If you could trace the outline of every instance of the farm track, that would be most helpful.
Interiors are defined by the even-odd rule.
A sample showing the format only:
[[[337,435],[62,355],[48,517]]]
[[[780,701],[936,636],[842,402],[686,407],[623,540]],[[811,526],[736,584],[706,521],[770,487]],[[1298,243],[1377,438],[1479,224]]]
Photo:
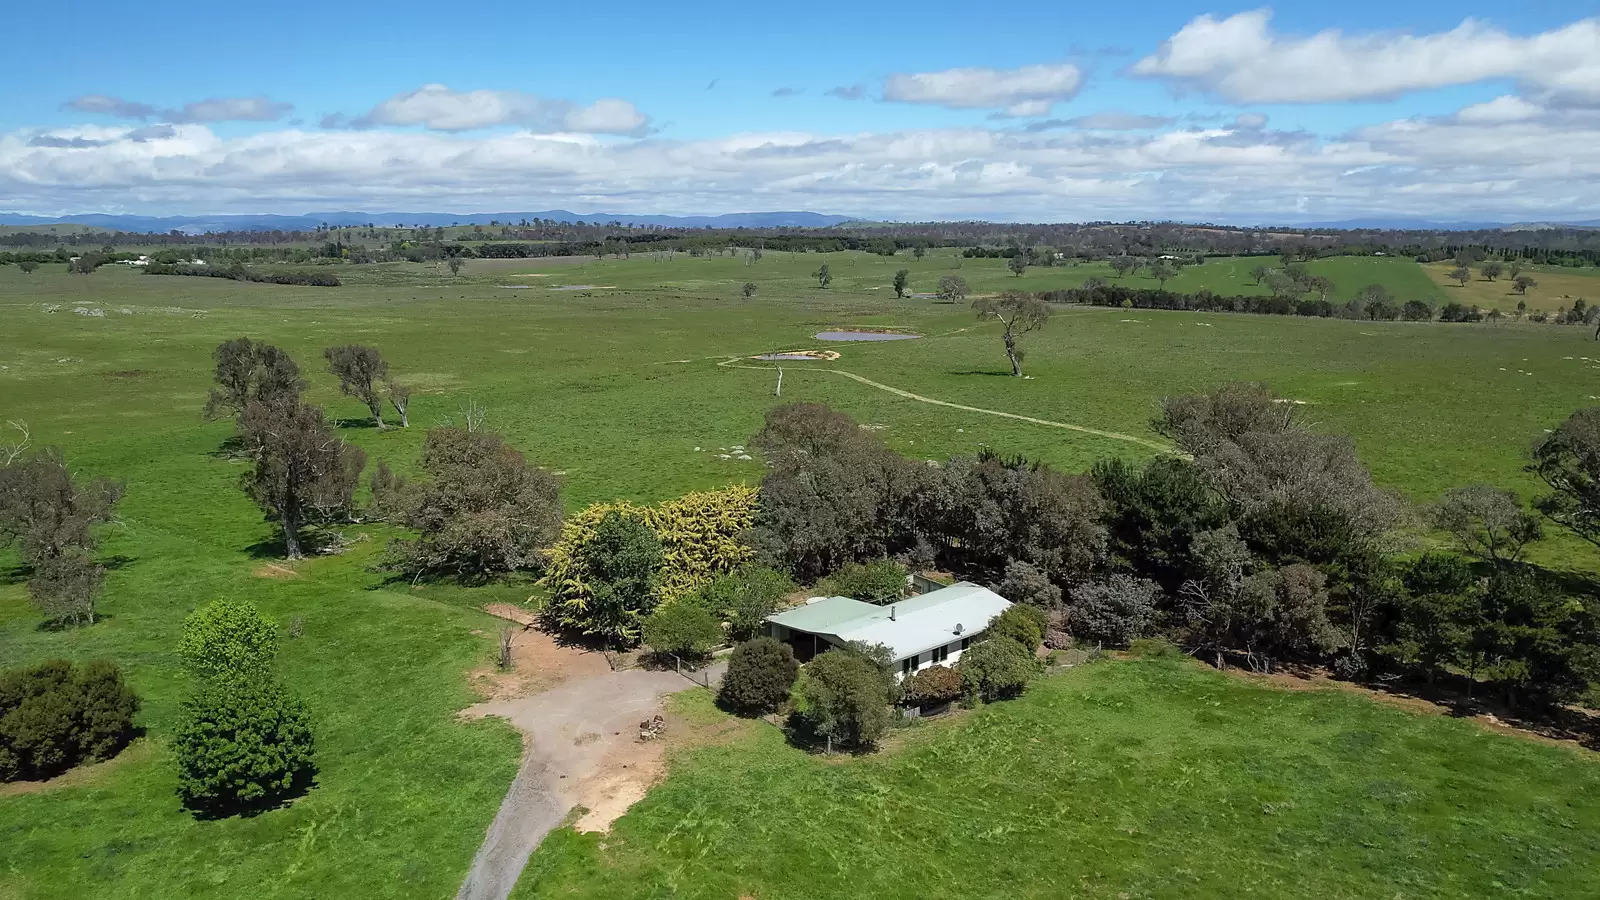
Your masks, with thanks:
[[[849,371],[830,368],[812,368],[807,366],[802,371],[824,371],[842,376],[867,386],[905,398],[932,405],[1016,420],[1038,425],[1068,430],[1113,440],[1132,443],[1165,453],[1175,453],[1174,448],[1155,440],[1069,423],[1065,423],[1009,412],[966,405],[924,396],[875,381]],[[747,357],[734,357],[717,364],[722,367],[769,371],[777,370],[777,366],[758,366],[741,363]]]

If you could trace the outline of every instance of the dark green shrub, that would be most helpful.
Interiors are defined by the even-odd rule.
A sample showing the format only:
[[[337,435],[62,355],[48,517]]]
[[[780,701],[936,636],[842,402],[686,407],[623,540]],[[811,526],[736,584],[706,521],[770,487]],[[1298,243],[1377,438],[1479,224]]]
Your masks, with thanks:
[[[988,636],[992,639],[1007,639],[1017,644],[1030,654],[1038,650],[1041,645],[1049,623],[1047,614],[1037,607],[1025,604],[1014,604],[989,623]]]
[[[895,688],[894,677],[870,656],[856,650],[834,649],[817,656],[802,672],[793,692],[796,720],[810,736],[833,744],[859,748],[871,747],[889,727]]]
[[[719,702],[732,709],[749,713],[759,713],[773,710],[787,700],[800,668],[790,646],[770,637],[758,637],[736,647],[731,656],[728,669],[720,685]]]
[[[961,673],[952,668],[940,665],[934,665],[917,672],[901,683],[901,702],[908,706],[935,706],[955,701],[963,695],[964,689]]]
[[[721,643],[725,637],[717,618],[691,598],[659,606],[645,621],[643,628],[643,639],[654,651],[696,657],[703,655]]]
[[[207,681],[183,704],[182,717],[172,743],[179,767],[179,794],[185,806],[202,817],[223,817],[236,814],[251,814],[280,805],[308,789],[315,775],[313,738],[304,704],[274,680],[273,679]]]
[[[961,676],[964,690],[967,696],[988,701],[1011,698],[1020,695],[1038,668],[1032,654],[1014,640],[993,637],[967,649],[960,658],[957,669]]]
[[[0,781],[46,779],[80,764],[109,758],[125,746],[133,735],[132,719],[141,702],[126,685],[116,664],[97,660],[79,668],[61,659],[0,674]]]
[[[880,605],[891,603],[903,598],[906,594],[908,573],[904,566],[892,560],[882,559],[863,563],[849,563],[828,578],[829,589],[838,595]]]

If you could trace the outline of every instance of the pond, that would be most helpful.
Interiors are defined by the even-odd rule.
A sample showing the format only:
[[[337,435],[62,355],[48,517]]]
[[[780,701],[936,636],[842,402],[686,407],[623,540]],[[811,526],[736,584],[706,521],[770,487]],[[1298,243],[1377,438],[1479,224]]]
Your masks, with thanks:
[[[918,339],[923,335],[902,333],[870,331],[824,331],[816,334],[815,338],[820,340],[856,342],[863,341],[888,341]]]

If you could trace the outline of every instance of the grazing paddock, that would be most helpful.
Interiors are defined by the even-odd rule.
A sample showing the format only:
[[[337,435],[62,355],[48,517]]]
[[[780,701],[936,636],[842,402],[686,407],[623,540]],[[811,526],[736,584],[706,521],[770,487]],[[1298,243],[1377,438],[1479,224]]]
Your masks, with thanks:
[[[1475,723],[1403,711],[1342,690],[1289,692],[1177,658],[1094,663],[1037,681],[1023,698],[901,732],[876,756],[825,759],[793,748],[777,730],[760,722],[722,743],[678,753],[669,777],[606,834],[552,834],[526,868],[513,898],[782,897],[1158,897],[1467,897],[1507,893],[1544,899],[1587,895],[1600,861],[1600,767],[1588,752],[1493,735]],[[718,715],[701,695],[683,695],[710,722]]]
[[[201,421],[215,345],[243,334],[285,347],[312,383],[308,394],[369,457],[413,475],[424,431],[473,405],[530,460],[561,472],[567,509],[616,498],[647,502],[763,477],[764,462],[740,452],[775,401],[776,368],[748,357],[817,346],[821,331],[876,328],[925,335],[921,340],[829,344],[839,359],[784,361],[783,400],[819,401],[851,415],[909,458],[934,459],[991,448],[1079,472],[1106,455],[1145,459],[1165,444],[1149,427],[1163,397],[1237,380],[1267,381],[1319,427],[1350,434],[1379,484],[1426,503],[1448,487],[1483,480],[1531,494],[1535,483],[1521,470],[1531,441],[1600,394],[1599,355],[1585,328],[1356,322],[1061,307],[1044,330],[1022,337],[1027,378],[1010,378],[998,330],[961,305],[892,297],[893,271],[909,267],[916,291],[959,273],[976,293],[1071,286],[1110,272],[1101,264],[1007,272],[1002,259],[770,253],[753,265],[731,256],[469,263],[459,276],[414,263],[335,267],[343,287],[319,288],[144,275],[121,265],[78,276],[47,264],[31,275],[0,266],[0,419],[27,420],[37,445],[61,445],[74,471],[127,479],[128,492],[99,552],[109,571],[96,625],[62,632],[42,629],[12,555],[0,556],[0,665],[115,657],[145,701],[142,738],[126,759],[29,792],[0,796],[0,897],[209,896],[244,892],[279,897],[449,896],[459,883],[517,765],[520,740],[504,723],[457,721],[476,698],[468,674],[493,660],[498,622],[477,609],[528,597],[528,584],[465,588],[387,582],[371,568],[394,529],[369,524],[345,528],[346,552],[274,567],[274,529],[236,487],[242,466],[220,450],[231,424]],[[1023,702],[915,733],[883,760],[822,764],[766,737],[704,751],[617,826],[618,844],[562,836],[537,857],[534,890],[579,897],[601,890],[596,872],[633,873],[616,891],[705,890],[704,896],[824,896],[847,871],[884,895],[981,892],[1015,874],[1033,895],[1187,895],[1233,880],[1270,896],[1293,876],[1322,896],[1370,896],[1380,883],[1421,897],[1491,893],[1494,881],[1532,896],[1581,895],[1573,873],[1595,864],[1592,761],[1452,722],[1409,718],[1361,699],[1290,696],[1157,662],[1091,668],[1047,682]],[[303,616],[304,636],[283,641],[282,677],[307,698],[318,738],[319,786],[290,807],[247,819],[200,823],[179,809],[168,742],[186,684],[173,651],[184,615],[222,596],[248,598],[281,624]],[[414,389],[410,429],[365,427],[366,412],[322,368],[323,347],[372,343]],[[1407,260],[1330,260],[1340,296],[1387,277],[1402,300],[1422,270]],[[1252,260],[1211,260],[1168,286],[1245,293]],[[1558,534],[1535,548],[1538,563],[1593,572],[1594,551]],[[980,780],[952,785],[951,770],[976,764]],[[835,278],[825,291],[810,274],[825,262]],[[1041,855],[1054,846],[1083,848],[1067,860]],[[563,283],[615,289],[555,291]]]

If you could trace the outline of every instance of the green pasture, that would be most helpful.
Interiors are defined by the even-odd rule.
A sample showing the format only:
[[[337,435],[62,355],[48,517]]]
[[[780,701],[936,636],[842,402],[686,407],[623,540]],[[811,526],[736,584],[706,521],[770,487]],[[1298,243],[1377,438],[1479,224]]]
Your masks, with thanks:
[[[369,569],[387,535],[377,528],[350,528],[350,551],[304,562],[290,578],[269,569],[272,530],[235,487],[241,467],[216,452],[230,426],[200,421],[215,344],[245,334],[290,349],[314,384],[309,398],[348,420],[342,433],[369,455],[412,470],[426,427],[455,418],[470,399],[528,458],[563,473],[568,508],[613,498],[655,501],[697,488],[760,480],[762,463],[717,457],[750,437],[774,402],[775,370],[742,357],[769,351],[831,347],[839,361],[784,363],[783,400],[818,400],[853,415],[909,457],[941,458],[987,446],[1079,471],[1110,453],[1138,459],[1158,452],[1141,443],[921,402],[847,378],[841,371],[922,397],[1160,442],[1148,426],[1162,397],[1240,379],[1267,381],[1321,428],[1350,433],[1379,482],[1424,503],[1451,486],[1482,480],[1533,492],[1521,467],[1530,442],[1600,392],[1600,353],[1584,328],[1386,323],[1069,308],[1024,341],[1028,379],[1009,379],[998,331],[964,306],[892,297],[893,270],[911,268],[913,290],[933,291],[942,274],[961,274],[977,292],[1075,285],[1104,267],[1033,269],[1016,279],[996,260],[769,253],[758,263],[678,254],[669,258],[471,261],[458,277],[425,265],[338,266],[343,288],[308,288],[144,274],[116,265],[79,277],[50,264],[31,275],[0,266],[0,420],[26,420],[36,443],[62,445],[74,470],[128,480],[120,523],[107,529],[101,556],[111,567],[96,626],[43,631],[9,556],[0,569],[0,667],[56,656],[120,659],[145,701],[145,737],[121,759],[40,791],[0,790],[0,896],[26,898],[135,896],[444,897],[453,893],[515,767],[519,741],[507,726],[459,723],[453,714],[473,701],[465,672],[492,659],[494,623],[472,598],[509,593],[387,583]],[[284,643],[284,678],[310,700],[319,739],[319,786],[292,807],[245,820],[197,822],[178,808],[166,743],[185,685],[171,653],[184,615],[217,595],[250,598],[281,623],[303,615],[305,637]],[[1580,765],[1518,741],[1403,719],[1342,698],[1337,717],[1364,716],[1383,747],[1436,739],[1436,778],[1479,778],[1485,796],[1514,797]],[[1547,869],[1591,859],[1593,845],[1529,801],[1502,813],[1463,800],[1458,816],[1528,837],[1440,856],[1417,884],[1482,884],[1506,853],[1525,852]],[[321,348],[342,342],[374,343],[415,390],[410,429],[377,432],[321,368]],[[1086,709],[1102,687],[1153,716],[1168,708],[1142,684],[1239,697],[1163,669],[1128,668],[1130,676],[1085,675],[1044,690],[1019,710]],[[927,780],[861,782],[860,803],[928,804],[923,842],[957,842],[961,860],[1026,826],[997,804],[996,837],[955,836],[933,813],[949,773],[917,756]],[[1154,856],[1143,862],[1150,884],[1175,895],[1189,869],[1202,891],[1229,870],[1199,857],[1226,853],[1227,808],[1178,803],[1190,844],[1160,882]],[[1170,771],[1143,754],[1089,761],[1100,745],[1056,741],[1052,749],[1079,747],[1047,777],[1114,764],[1149,812],[1182,798],[1154,791]],[[1301,774],[1347,780],[1350,762],[1307,743],[1295,754],[1264,750],[1244,771],[1281,784]],[[573,872],[616,863],[658,878],[673,854],[606,861],[562,838],[540,860],[577,894],[589,890]],[[1345,896],[1364,896],[1363,845],[1346,840],[1310,870]],[[1334,275],[1341,296],[1377,279],[1427,279],[1413,262],[1345,259],[1315,265],[1347,266],[1356,277]],[[1403,803],[1391,813],[1410,851],[1453,837],[1442,814],[1415,819]],[[907,329],[926,336],[913,342],[823,345],[810,336],[831,327]],[[1097,870],[1039,863],[1095,894],[1131,871],[1132,861]],[[1592,570],[1593,550],[1553,537],[1536,554],[1544,564]],[[1311,701],[1259,691],[1239,700],[1240,720]],[[993,867],[1035,861],[1000,852],[944,892],[995,884]],[[1303,826],[1291,846],[1307,856],[1340,829]],[[787,771],[775,748],[757,744],[745,766]],[[1212,261],[1179,277],[1219,279],[1243,261]],[[1074,831],[1114,847],[1121,819]],[[687,802],[674,779],[643,810]],[[964,726],[1008,734],[1000,708]],[[693,816],[732,822],[717,792]],[[1123,843],[1153,854],[1147,817]],[[894,783],[926,785],[925,797],[884,798]],[[1290,815],[1299,820],[1327,812],[1310,793]],[[1269,885],[1270,865],[1240,861],[1238,871]],[[809,274],[825,262],[836,280],[823,291]],[[751,851],[748,867],[772,867],[782,860]],[[1244,833],[1261,839],[1277,820],[1268,817]],[[781,792],[738,801],[778,805]]]
[[[1577,897],[1592,894],[1600,852],[1600,770],[1585,752],[1494,736],[1474,723],[1407,713],[1343,691],[1289,692],[1203,669],[1185,659],[1095,663],[1040,680],[1022,698],[897,735],[876,756],[825,759],[788,746],[778,729],[756,722],[725,744],[679,753],[668,778],[605,835],[558,832],[536,853],[512,898],[795,898],[873,897],[895,900],[947,895],[971,898],[1340,898]],[[681,695],[682,714],[712,724],[719,715],[704,694]]]

